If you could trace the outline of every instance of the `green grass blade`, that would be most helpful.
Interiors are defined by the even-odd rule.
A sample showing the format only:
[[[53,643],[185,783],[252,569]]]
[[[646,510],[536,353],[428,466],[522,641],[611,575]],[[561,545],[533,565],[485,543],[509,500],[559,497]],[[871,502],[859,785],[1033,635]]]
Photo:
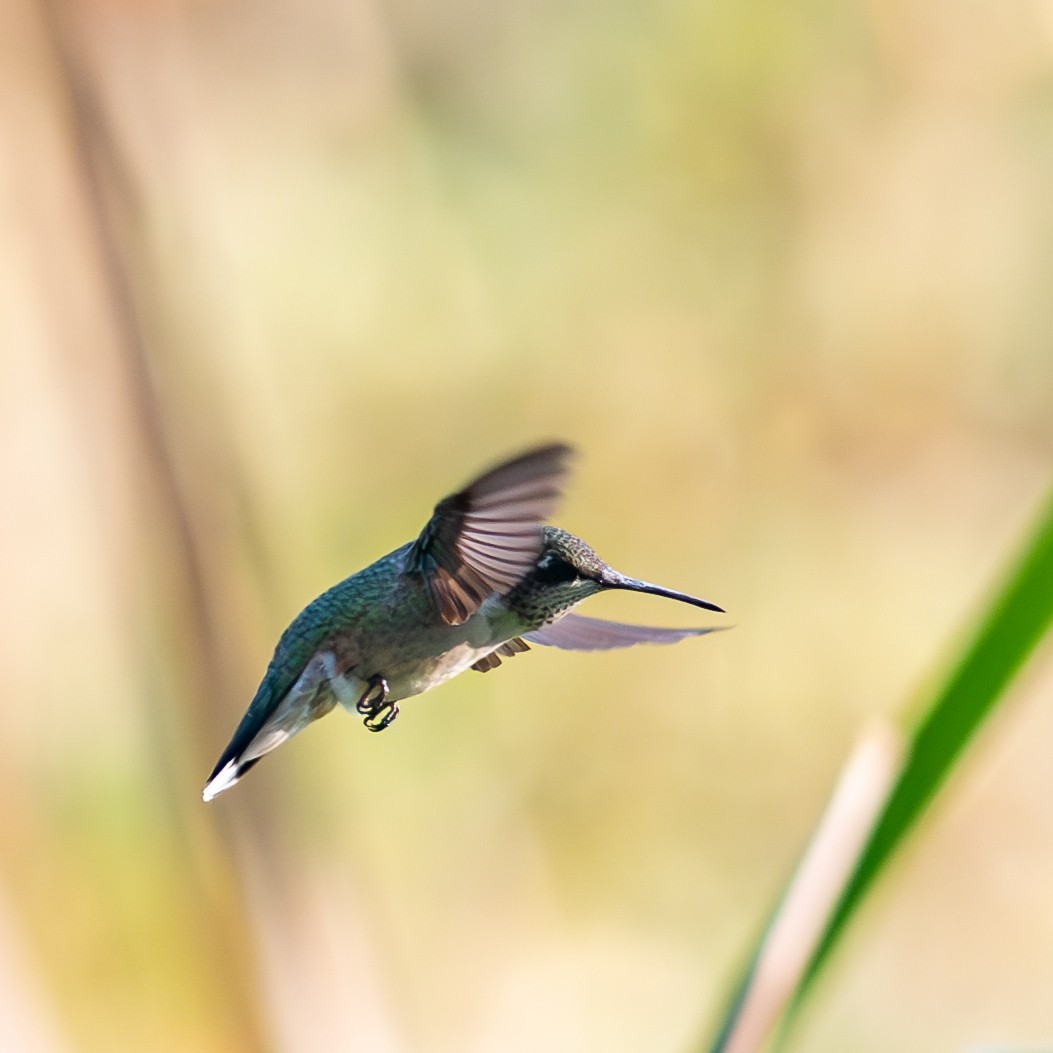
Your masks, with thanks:
[[[924,811],[980,725],[1004,695],[1018,671],[1053,624],[1053,500],[1050,500],[1013,572],[981,620],[979,629],[911,734],[907,758],[853,874],[831,916],[799,986],[796,1001],[800,1002],[823,966],[862,899],[904,837]]]
[[[889,863],[899,845],[931,801],[986,716],[1005,695],[1012,680],[1053,623],[1053,503],[1051,499],[1002,590],[981,617],[979,627],[944,683],[939,687],[908,737],[906,759],[793,993],[779,1033],[785,1035],[787,1026],[810,991],[867,892]],[[767,925],[721,1024],[711,1053],[721,1053],[734,1026],[771,924]]]

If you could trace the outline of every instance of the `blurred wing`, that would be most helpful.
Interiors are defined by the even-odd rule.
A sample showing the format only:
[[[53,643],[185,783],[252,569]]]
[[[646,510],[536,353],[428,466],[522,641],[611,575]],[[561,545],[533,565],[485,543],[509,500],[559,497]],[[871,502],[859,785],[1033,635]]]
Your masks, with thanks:
[[[601,651],[628,647],[643,643],[658,644],[671,644],[688,637],[699,636],[716,631],[720,631],[722,627],[671,629],[643,626],[613,622],[571,614],[567,614],[555,622],[532,632],[523,634],[523,639],[534,644],[578,651]]]
[[[534,568],[542,545],[542,528],[560,497],[571,449],[564,444],[543,446],[489,470],[460,491],[442,500],[409,552],[409,566],[423,575],[437,611],[447,624],[456,625],[465,622],[491,594],[508,592]]]

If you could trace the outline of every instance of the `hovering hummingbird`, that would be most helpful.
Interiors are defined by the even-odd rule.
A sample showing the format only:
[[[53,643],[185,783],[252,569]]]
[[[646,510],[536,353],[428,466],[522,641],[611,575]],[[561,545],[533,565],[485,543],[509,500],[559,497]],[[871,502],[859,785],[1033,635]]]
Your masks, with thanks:
[[[604,562],[586,543],[564,530],[545,525],[561,494],[571,448],[551,443],[499,464],[438,504],[420,536],[334,586],[310,603],[283,633],[257,692],[203,790],[205,802],[233,785],[264,756],[337,705],[362,716],[369,731],[382,731],[398,716],[398,701],[421,693],[469,668],[485,672],[533,644],[582,651],[608,650],[643,643],[670,643],[716,630],[712,628],[664,629],[605,621],[566,613],[582,600],[601,591],[626,590],[662,596],[716,612],[723,610],[711,602],[622,575]]]

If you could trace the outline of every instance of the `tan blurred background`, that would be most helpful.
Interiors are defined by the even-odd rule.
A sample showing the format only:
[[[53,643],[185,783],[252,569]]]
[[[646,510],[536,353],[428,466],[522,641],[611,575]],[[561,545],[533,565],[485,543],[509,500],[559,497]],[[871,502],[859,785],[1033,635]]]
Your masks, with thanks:
[[[899,715],[945,660],[1043,498],[1053,459],[1053,7],[1047,2],[618,3],[97,0],[4,0],[0,71],[0,1030],[5,1051],[683,1051],[702,1037],[812,826],[859,729],[872,714]],[[496,457],[553,436],[580,446],[577,475],[558,522],[589,539],[620,570],[701,594],[727,607],[735,631],[673,647],[597,656],[535,651],[484,677],[470,673],[417,700],[379,737],[338,713],[268,760],[207,808],[199,788],[252,694],[282,627],[321,589],[413,536],[439,497]],[[985,734],[854,931],[790,1049],[926,1052],[1035,1042],[1053,1037],[1053,767],[1053,663],[1047,649]],[[590,602],[588,613],[689,625],[692,612],[638,596]]]

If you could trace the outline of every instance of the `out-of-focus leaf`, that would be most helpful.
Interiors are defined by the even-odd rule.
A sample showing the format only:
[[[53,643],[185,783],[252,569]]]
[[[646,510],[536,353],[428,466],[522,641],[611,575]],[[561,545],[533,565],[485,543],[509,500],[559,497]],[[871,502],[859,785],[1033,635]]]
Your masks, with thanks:
[[[1001,591],[995,596],[957,664],[936,691],[909,737],[906,759],[845,886],[795,986],[782,1019],[782,1034],[810,992],[867,892],[893,859],[896,849],[929,804],[985,718],[1006,694],[1013,678],[1053,624],[1053,504],[1051,500]],[[750,962],[720,1023],[717,1037],[709,1049],[714,1053],[729,1049],[763,953],[786,900],[784,893],[750,958]]]

